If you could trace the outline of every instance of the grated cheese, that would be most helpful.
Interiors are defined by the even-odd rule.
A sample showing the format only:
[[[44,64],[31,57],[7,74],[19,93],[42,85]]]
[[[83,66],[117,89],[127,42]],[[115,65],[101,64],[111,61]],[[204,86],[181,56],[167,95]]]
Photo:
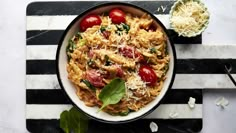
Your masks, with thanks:
[[[135,72],[136,73],[130,73],[132,76],[128,79],[127,80],[125,83],[126,89],[126,95],[128,100],[131,98],[135,100],[139,100],[141,98],[136,97],[133,95],[133,91],[131,90],[140,90],[142,88],[146,88],[146,83],[142,81],[141,77]]]
[[[187,2],[180,2],[180,4],[176,6],[176,8],[173,12],[172,16],[170,20],[173,28],[179,33],[179,35],[189,36],[193,35],[197,33],[207,24],[209,17],[209,13],[202,3],[201,5],[201,3],[191,0]]]

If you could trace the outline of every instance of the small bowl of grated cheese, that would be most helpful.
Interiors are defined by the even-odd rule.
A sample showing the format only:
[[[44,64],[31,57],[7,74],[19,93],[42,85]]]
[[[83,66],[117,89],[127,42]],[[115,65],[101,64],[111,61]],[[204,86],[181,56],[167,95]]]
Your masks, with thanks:
[[[200,34],[207,28],[209,21],[210,16],[208,11],[205,5],[199,0],[179,0],[175,2],[170,11],[170,23],[171,29],[172,29],[179,34],[179,36],[189,37],[193,37],[198,35]]]

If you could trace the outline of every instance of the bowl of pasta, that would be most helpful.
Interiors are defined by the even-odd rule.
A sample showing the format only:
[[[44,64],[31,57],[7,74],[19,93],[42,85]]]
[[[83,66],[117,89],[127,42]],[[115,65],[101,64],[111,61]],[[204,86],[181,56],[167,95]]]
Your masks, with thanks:
[[[171,87],[173,83],[175,75],[175,67],[176,57],[174,45],[171,41],[163,24],[153,15],[144,9],[128,3],[113,2],[111,3],[105,3],[91,8],[77,16],[69,25],[64,32],[58,46],[56,58],[57,62],[57,76],[61,87],[71,100],[73,104],[90,117],[101,122],[112,123],[124,123],[136,120],[145,116],[155,110],[167,92]]]

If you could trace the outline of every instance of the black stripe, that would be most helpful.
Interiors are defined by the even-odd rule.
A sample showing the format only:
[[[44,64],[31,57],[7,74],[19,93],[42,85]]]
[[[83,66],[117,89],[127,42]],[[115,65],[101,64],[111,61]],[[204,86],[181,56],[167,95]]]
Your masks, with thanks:
[[[92,1],[94,2],[86,1],[80,2],[39,2],[31,3],[27,8],[27,15],[78,15],[90,8],[94,6],[96,6],[103,3],[107,3],[107,1]],[[126,3],[130,3],[141,7],[147,10],[152,13],[161,14],[168,14],[170,10],[172,5],[173,5],[174,1],[133,1],[129,1]],[[162,7],[162,8],[166,8],[163,13],[163,10],[160,10],[158,11],[158,6],[161,9],[161,5]]]
[[[33,31],[28,31],[26,32],[27,40],[27,45],[50,45],[54,44],[52,45],[57,45],[64,31],[65,30],[35,30]]]
[[[92,120],[89,121],[88,129],[88,133],[151,133],[150,127],[149,126],[151,122],[155,122],[158,126],[158,133],[188,133],[197,132],[201,131],[202,127],[202,119],[150,119],[141,119],[134,122],[123,124],[107,124],[99,122]],[[49,120],[41,119],[27,119],[26,122],[27,128],[29,132],[36,133],[63,133],[61,129],[60,128],[59,120],[53,119]]]
[[[27,60],[26,63],[26,74],[56,74],[56,64],[55,60]]]
[[[26,89],[26,103],[29,104],[72,104],[72,103],[63,90],[58,89],[50,90],[43,90],[45,89],[39,90],[32,90],[28,89],[27,91]],[[187,104],[189,97],[193,97],[196,98],[196,103],[198,104],[202,104],[202,90],[200,89],[171,89],[166,95],[164,100],[161,102],[164,104]]]
[[[56,45],[58,44],[61,37],[64,31],[64,30],[34,30],[30,31],[27,31],[27,45]],[[172,39],[175,44],[201,44],[202,42],[202,37],[201,35],[194,37],[189,38],[185,37],[178,36],[178,34],[172,30],[169,29],[168,32]]]
[[[223,70],[222,65],[219,64],[219,59],[178,59],[177,62],[177,68],[176,72],[179,74],[225,74],[224,69]],[[56,64],[55,60],[28,60],[26,61],[27,71],[26,69],[27,74],[56,74]],[[226,63],[231,64],[232,68],[231,73],[236,73],[236,59],[222,59],[222,61]]]

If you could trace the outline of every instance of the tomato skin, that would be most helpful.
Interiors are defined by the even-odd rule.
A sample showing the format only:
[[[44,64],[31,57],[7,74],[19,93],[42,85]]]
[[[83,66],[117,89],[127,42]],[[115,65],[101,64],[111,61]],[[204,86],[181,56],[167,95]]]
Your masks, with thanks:
[[[112,9],[109,13],[109,16],[114,24],[126,23],[125,22],[125,13],[121,10],[117,8]]]
[[[157,77],[154,71],[150,66],[146,65],[142,65],[141,67],[140,65],[139,71],[138,73],[141,78],[143,81],[147,82],[147,85],[153,86],[155,85],[157,81]]]
[[[95,25],[100,25],[102,21],[100,17],[99,16],[94,14],[91,14],[87,16],[81,20],[80,25],[80,29],[82,32],[86,30],[86,29],[91,27]]]

